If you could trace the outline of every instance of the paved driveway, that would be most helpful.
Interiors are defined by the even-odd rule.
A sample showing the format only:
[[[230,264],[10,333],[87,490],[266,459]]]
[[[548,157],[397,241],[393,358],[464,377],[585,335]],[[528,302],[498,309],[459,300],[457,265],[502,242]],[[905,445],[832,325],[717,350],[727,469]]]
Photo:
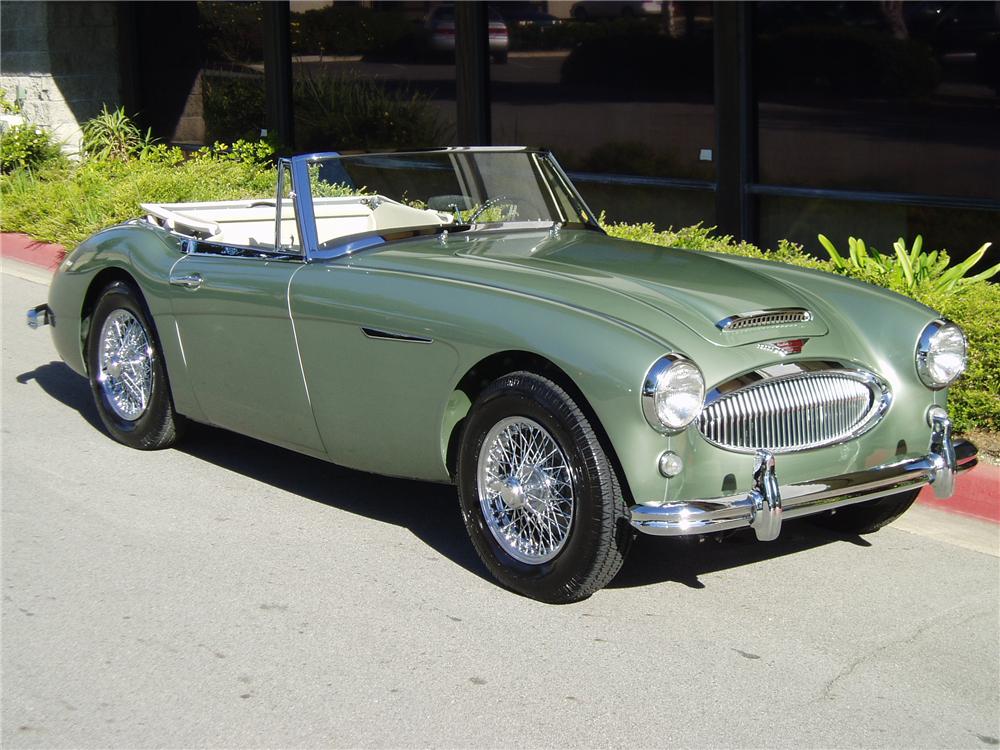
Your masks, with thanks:
[[[452,489],[355,473],[222,431],[201,427],[180,449],[146,454],[116,445],[99,427],[86,382],[58,362],[46,330],[32,332],[22,323],[24,309],[45,299],[44,286],[3,274],[2,455],[2,739],[5,747],[276,746],[772,746],[987,747],[997,744],[1000,569],[995,556],[892,527],[867,539],[838,537],[790,522],[780,541],[764,545],[736,536],[721,544],[642,539],[618,579],[585,603],[553,608],[514,595],[490,582],[463,533]],[[994,539],[996,526],[970,530]]]

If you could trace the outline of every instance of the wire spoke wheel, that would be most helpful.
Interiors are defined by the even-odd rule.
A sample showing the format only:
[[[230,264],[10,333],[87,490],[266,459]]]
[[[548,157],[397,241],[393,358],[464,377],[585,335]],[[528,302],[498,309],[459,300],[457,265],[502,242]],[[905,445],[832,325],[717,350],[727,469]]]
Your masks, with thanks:
[[[101,328],[99,342],[99,368],[97,380],[114,412],[124,420],[133,421],[139,419],[146,410],[151,398],[153,378],[153,352],[147,332],[141,322],[128,310],[116,309],[107,316]]]
[[[537,422],[525,417],[518,416],[501,419],[486,435],[479,455],[477,477],[479,498],[483,515],[494,538],[509,555],[520,562],[537,565],[549,561],[558,555],[569,537],[575,510],[572,475],[567,457],[551,434]]]

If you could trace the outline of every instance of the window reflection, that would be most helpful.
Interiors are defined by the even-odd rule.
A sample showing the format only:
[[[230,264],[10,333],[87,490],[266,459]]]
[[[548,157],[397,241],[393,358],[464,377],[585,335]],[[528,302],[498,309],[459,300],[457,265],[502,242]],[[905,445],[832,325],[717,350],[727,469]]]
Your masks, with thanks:
[[[493,141],[497,144],[531,144],[553,149],[568,172],[633,177],[714,180],[713,9],[710,3],[580,1],[576,2],[495,3],[510,31],[510,52],[506,64],[491,65],[491,85]],[[680,223],[680,214],[672,211],[664,188],[620,181],[619,186],[576,179],[595,211],[605,208],[612,219],[635,215],[636,204],[650,208],[644,218],[661,224]]]
[[[759,96],[760,181],[783,185],[1000,199],[1000,11],[1000,2],[866,2],[841,3],[819,2],[758,2],[755,17],[755,81]]]

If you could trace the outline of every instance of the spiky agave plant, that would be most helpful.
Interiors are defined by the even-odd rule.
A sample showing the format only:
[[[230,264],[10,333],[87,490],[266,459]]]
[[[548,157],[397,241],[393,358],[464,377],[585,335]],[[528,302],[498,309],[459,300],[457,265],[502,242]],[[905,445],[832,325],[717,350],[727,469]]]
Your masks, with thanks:
[[[842,272],[880,277],[887,285],[912,292],[922,290],[940,294],[948,294],[967,284],[988,279],[1000,272],[1000,263],[974,275],[966,275],[986,254],[992,243],[987,242],[962,262],[952,265],[950,257],[945,250],[924,251],[922,236],[918,235],[908,249],[903,237],[894,242],[894,255],[883,254],[873,247],[869,247],[861,238],[848,237],[848,257],[843,256],[826,236],[820,234],[817,239],[826,250],[835,269]]]

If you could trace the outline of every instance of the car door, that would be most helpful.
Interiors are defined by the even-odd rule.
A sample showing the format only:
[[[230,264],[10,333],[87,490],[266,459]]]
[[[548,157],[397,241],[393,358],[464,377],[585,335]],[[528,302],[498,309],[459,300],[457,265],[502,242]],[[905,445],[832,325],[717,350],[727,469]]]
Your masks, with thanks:
[[[298,259],[224,254],[227,248],[212,248],[209,242],[195,244],[209,251],[190,253],[176,263],[171,272],[172,303],[189,378],[202,411],[213,424],[257,438],[314,453],[324,453],[302,374],[287,298],[290,280],[305,265]]]

